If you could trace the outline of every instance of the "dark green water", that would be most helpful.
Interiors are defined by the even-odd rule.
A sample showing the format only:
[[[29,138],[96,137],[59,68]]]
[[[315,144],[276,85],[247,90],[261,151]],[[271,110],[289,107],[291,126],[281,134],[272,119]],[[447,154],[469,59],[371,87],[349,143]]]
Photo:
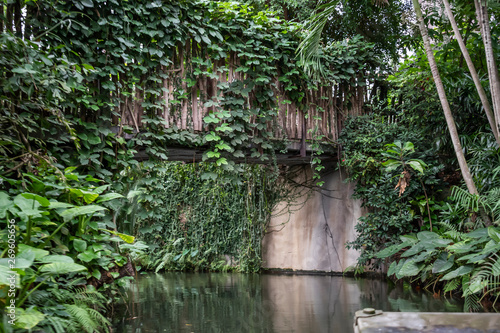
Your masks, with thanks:
[[[352,332],[354,312],[367,306],[386,311],[422,311],[431,312],[462,311],[462,304],[454,300],[432,297],[430,293],[419,292],[400,286],[390,286],[384,281],[369,279],[358,279],[329,276],[303,275],[283,275],[220,273],[164,273],[143,275],[129,287],[128,304],[114,313],[114,332],[131,332],[135,333],[158,332],[198,332],[202,333],[217,332],[330,332],[347,333]]]

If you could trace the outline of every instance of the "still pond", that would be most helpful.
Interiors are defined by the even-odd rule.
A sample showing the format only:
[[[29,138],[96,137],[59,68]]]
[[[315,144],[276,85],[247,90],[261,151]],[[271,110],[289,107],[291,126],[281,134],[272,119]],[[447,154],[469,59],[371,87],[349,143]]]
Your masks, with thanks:
[[[139,275],[138,279],[128,286],[128,302],[114,311],[114,332],[146,333],[153,332],[188,332],[205,333],[218,332],[330,332],[349,333],[353,331],[353,320],[356,310],[368,307],[389,311],[462,312],[462,302],[452,299],[434,296],[427,292],[418,292],[400,285],[395,286],[381,280],[347,278],[336,276],[309,275],[241,274],[231,273],[171,273]]]

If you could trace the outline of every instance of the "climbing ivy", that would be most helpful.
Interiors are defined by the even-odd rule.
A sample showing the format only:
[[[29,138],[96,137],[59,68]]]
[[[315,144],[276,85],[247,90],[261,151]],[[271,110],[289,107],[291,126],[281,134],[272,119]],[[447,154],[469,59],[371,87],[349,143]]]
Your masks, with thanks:
[[[262,262],[261,242],[272,215],[280,213],[275,210],[278,203],[292,201],[299,195],[304,196],[303,191],[287,182],[283,174],[278,181],[279,173],[273,172],[266,167],[255,165],[247,165],[243,167],[243,172],[225,171],[211,163],[187,164],[168,162],[158,174],[145,177],[142,181],[141,190],[144,194],[141,198],[146,209],[137,213],[137,220],[134,227],[137,235],[151,244],[151,256],[144,259],[142,264],[157,271],[163,269],[186,270],[210,270],[233,269],[246,272],[259,270]],[[290,208],[285,205],[284,214]]]

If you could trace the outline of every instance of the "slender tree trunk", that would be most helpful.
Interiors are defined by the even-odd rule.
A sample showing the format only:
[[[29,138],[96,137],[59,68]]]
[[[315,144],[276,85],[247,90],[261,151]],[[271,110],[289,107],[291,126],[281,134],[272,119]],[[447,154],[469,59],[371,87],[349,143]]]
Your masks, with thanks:
[[[416,14],[428,59],[433,77],[438,93],[453,144],[462,175],[468,189],[471,194],[478,194],[478,192],[472,177],[463,152],[456,127],[451,110],[437,66],[431,46],[426,25],[425,25],[420,5],[418,0],[412,0]]]
[[[497,124],[498,119],[494,115],[490,104],[483,87],[482,86],[480,81],[479,76],[471,59],[467,48],[463,40],[460,32],[457,25],[452,11],[448,0],[443,0],[445,7],[446,12],[451,24],[454,31],[455,37],[457,40],[472,77],[488,119],[489,123],[491,127],[497,143],[500,147],[500,139],[499,132]]]
[[[498,127],[500,120],[500,83],[498,70],[492,46],[490,25],[489,24],[489,17],[486,0],[474,0],[478,21],[481,31],[483,42],[485,48],[486,62],[492,99],[493,109],[497,124],[497,131],[499,131]]]

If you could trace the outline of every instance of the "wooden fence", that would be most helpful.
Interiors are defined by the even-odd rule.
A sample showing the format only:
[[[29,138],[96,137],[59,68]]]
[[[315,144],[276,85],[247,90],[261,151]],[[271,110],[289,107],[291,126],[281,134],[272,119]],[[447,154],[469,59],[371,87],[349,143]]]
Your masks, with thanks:
[[[159,69],[163,77],[162,85],[163,91],[161,103],[162,107],[156,115],[164,119],[164,127],[201,133],[209,129],[202,119],[210,113],[219,111],[217,106],[205,106],[207,101],[215,101],[224,96],[219,84],[237,81],[248,82],[247,74],[234,70],[240,66],[241,60],[235,52],[231,52],[226,59],[222,59],[212,62],[211,72],[217,75],[197,75],[189,87],[186,75],[193,77],[193,73],[188,70],[191,59],[198,55],[197,48],[192,47],[193,43],[186,43],[185,47],[178,47],[170,59],[171,66],[163,66]],[[273,120],[267,122],[267,131],[272,133],[271,137],[275,139],[309,140],[318,135],[324,136],[324,140],[336,141],[347,115],[361,115],[367,98],[366,85],[361,86],[354,83],[355,79],[343,84],[334,83],[318,85],[315,89],[306,90],[301,107],[291,101],[278,78],[274,78],[269,84],[272,89],[275,100],[275,116]],[[116,111],[122,116],[115,118],[115,125],[127,125],[135,128],[138,132],[142,124],[144,93],[145,88],[139,88],[131,95],[120,94],[121,102]],[[256,104],[255,92],[251,90],[242,108],[250,108]],[[255,122],[257,116],[250,117],[250,123]],[[258,131],[254,130],[253,135],[258,135]],[[177,97],[183,95],[182,100]]]

